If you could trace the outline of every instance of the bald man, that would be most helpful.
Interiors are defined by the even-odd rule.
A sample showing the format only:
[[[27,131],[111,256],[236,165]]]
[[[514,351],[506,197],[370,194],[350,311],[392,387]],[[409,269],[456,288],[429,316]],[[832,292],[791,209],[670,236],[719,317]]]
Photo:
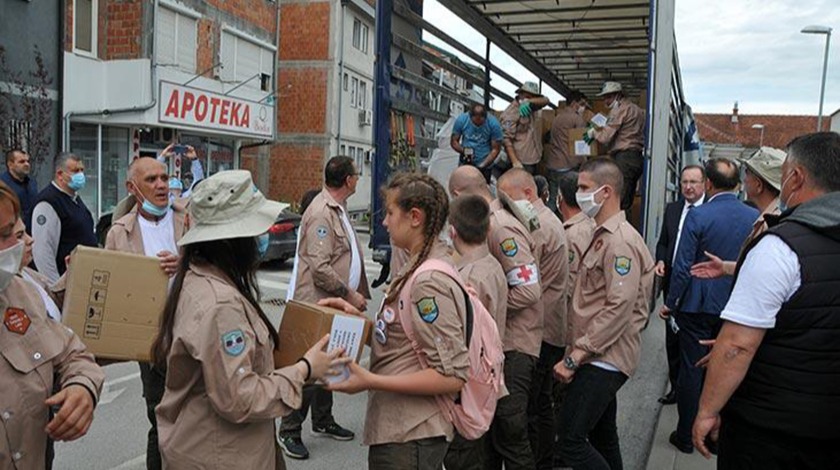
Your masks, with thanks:
[[[569,262],[566,235],[562,223],[546,205],[540,197],[535,180],[528,172],[520,169],[511,169],[499,178],[498,189],[515,201],[527,200],[534,206],[541,226],[531,233],[537,248],[544,315],[541,350],[532,379],[532,386],[528,409],[530,443],[535,457],[537,469],[551,469],[554,440],[554,418],[552,398],[552,368],[564,355],[566,331],[566,294],[569,271]]]
[[[532,377],[541,348],[543,320],[543,305],[540,299],[542,293],[538,265],[537,245],[526,227],[501,205],[500,200],[493,198],[481,172],[472,166],[461,166],[450,177],[449,190],[452,197],[463,195],[476,195],[485,199],[490,206],[490,227],[488,237],[488,245],[490,252],[500,263],[506,276],[509,289],[507,299],[507,312],[503,344],[505,355],[505,382],[510,394],[499,401],[494,419],[486,438],[486,448],[485,469],[501,469],[503,464],[506,469],[535,469],[535,463],[528,435],[527,407],[531,391]]]
[[[126,188],[135,202],[133,209],[113,223],[107,235],[105,249],[161,258],[161,268],[172,277],[177,270],[178,260],[177,242],[185,232],[185,210],[182,206],[170,204],[168,182],[169,177],[164,164],[152,158],[144,157],[136,160],[129,166],[126,183]],[[143,393],[147,407],[147,415],[151,425],[148,436],[146,461],[148,469],[161,469],[162,464],[158,446],[155,408],[159,403],[164,392],[165,372],[155,369],[148,363],[140,363],[141,378],[143,385]]]
[[[617,406],[616,393],[635,371],[640,357],[640,334],[648,315],[648,303],[652,287],[654,262],[642,237],[626,220],[621,204],[624,179],[618,166],[610,158],[597,158],[583,163],[578,179],[577,201],[582,211],[595,220],[596,226],[592,240],[582,258],[574,291],[570,322],[571,335],[565,358],[554,366],[555,378],[568,385],[562,410],[559,446],[564,465],[577,469],[622,469],[622,462],[616,424]]]

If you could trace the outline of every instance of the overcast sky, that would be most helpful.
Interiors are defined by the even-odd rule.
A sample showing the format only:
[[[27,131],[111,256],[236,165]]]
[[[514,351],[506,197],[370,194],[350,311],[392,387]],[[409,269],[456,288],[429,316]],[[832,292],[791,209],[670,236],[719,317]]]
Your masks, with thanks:
[[[676,0],[676,33],[686,99],[696,112],[730,112],[735,100],[739,101],[740,114],[817,114],[825,40],[825,36],[800,34],[800,30],[807,25],[818,24],[834,28],[827,78],[824,114],[828,115],[840,108],[840,8],[835,0]],[[485,42],[482,36],[434,0],[425,0],[424,17],[483,56]],[[534,80],[533,75],[495,47],[491,61],[523,80]],[[494,76],[493,85],[511,94],[515,87]],[[550,90],[545,93],[555,102],[561,95]],[[447,47],[426,33],[426,39],[439,46]],[[494,108],[503,107],[505,103],[495,100]]]

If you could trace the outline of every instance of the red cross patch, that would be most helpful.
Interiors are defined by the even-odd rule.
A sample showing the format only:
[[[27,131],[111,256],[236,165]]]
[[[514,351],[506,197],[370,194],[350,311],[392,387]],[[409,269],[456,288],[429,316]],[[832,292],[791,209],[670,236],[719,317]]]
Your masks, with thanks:
[[[21,335],[25,334],[31,323],[30,319],[23,309],[15,308],[9,308],[5,311],[4,318],[4,324],[9,331]]]
[[[522,265],[515,267],[506,273],[507,282],[510,287],[516,287],[514,286],[536,284],[539,280],[539,272],[536,265],[532,263],[530,264]]]

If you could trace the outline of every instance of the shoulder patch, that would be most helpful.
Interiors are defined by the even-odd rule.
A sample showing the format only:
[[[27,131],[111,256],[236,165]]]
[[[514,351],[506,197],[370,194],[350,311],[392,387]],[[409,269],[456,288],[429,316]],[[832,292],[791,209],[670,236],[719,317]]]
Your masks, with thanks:
[[[500,243],[500,247],[504,255],[511,257],[515,256],[518,252],[518,246],[514,238],[511,237],[504,240]]]
[[[229,332],[222,335],[221,339],[223,348],[226,354],[234,357],[239,355],[245,350],[245,336],[241,329],[237,329]]]
[[[439,314],[439,309],[434,297],[425,297],[416,303],[416,305],[420,316],[425,323],[433,323],[437,318]]]
[[[631,270],[631,259],[627,257],[621,256],[616,256],[614,266],[617,273],[622,276],[627,275]]]
[[[321,225],[316,228],[316,234],[319,239],[323,239],[327,236],[328,232],[327,226]]]
[[[20,308],[13,308],[9,307],[4,314],[4,324],[8,331],[21,335],[26,333],[31,323],[30,319],[24,310]]]
[[[39,225],[44,225],[46,222],[46,217],[42,214],[37,217],[36,221],[38,224]]]

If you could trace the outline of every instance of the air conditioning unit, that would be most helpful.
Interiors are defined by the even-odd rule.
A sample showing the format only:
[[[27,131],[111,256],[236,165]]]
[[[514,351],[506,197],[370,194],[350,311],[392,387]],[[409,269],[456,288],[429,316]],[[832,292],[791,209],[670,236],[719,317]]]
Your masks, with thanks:
[[[154,128],[153,139],[155,143],[163,144],[167,144],[175,140],[176,135],[174,129],[170,128]]]
[[[361,109],[363,110],[359,110],[359,126],[371,126],[372,122],[372,110],[367,110]]]

